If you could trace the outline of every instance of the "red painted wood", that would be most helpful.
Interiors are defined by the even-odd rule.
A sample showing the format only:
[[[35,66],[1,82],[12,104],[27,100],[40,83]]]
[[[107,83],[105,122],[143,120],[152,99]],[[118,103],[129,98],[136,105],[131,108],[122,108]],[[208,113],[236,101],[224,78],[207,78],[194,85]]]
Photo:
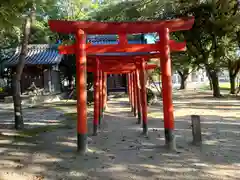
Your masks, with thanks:
[[[106,94],[106,88],[105,90],[106,86],[105,84],[106,82],[105,75],[104,71],[103,73],[102,76],[103,74],[102,81],[102,88],[103,92],[102,99],[102,111],[104,111],[105,104]]]
[[[116,52],[121,53],[135,53],[140,52],[138,53],[145,52],[158,52],[160,51],[159,44],[123,44],[103,45],[94,45],[88,44],[86,50],[86,52],[89,56],[90,54],[105,53],[111,53]],[[186,47],[186,43],[184,42],[176,42],[173,40],[172,39],[169,43],[170,45],[171,51],[185,51]],[[66,46],[67,45],[60,45],[58,49],[61,55],[62,54],[74,54],[74,45],[70,45]],[[136,56],[140,56],[141,58],[141,54]],[[137,55],[133,55],[131,56],[135,56]]]
[[[136,71],[134,71],[133,74],[133,84],[134,98],[134,108],[135,106],[134,116],[137,116],[138,107],[137,100],[138,99],[137,92],[137,83],[136,79],[137,81],[136,76]]]
[[[131,72],[132,71],[123,71],[119,72],[117,71],[113,71],[111,72],[105,72],[108,74],[127,74]]]
[[[104,111],[107,105],[107,73],[104,73]]]
[[[100,117],[98,118],[102,118],[102,111],[103,97],[103,73],[101,69],[100,72],[100,95],[99,99],[100,99],[99,103],[100,103],[99,107],[100,109],[99,108],[100,113]]]
[[[135,72],[136,76],[135,74],[136,78],[135,80],[136,82],[137,99],[137,106],[138,116],[140,112],[141,115],[142,114],[141,111],[141,96],[140,91],[139,76],[139,71],[137,68]]]
[[[133,112],[134,116],[136,116],[136,110],[135,97],[136,99],[134,88],[134,75],[132,71],[131,76],[131,84],[132,98]]]
[[[98,126],[99,120],[99,108],[100,110],[99,103],[99,94],[100,86],[99,88],[100,82],[99,83],[100,79],[100,76],[99,78],[100,74],[99,70],[100,68],[100,64],[99,59],[96,59],[96,62],[95,67],[96,71],[94,73],[94,123],[93,121],[94,125]]]
[[[127,56],[112,56],[104,55],[104,54],[100,56],[98,55],[88,55],[87,59],[89,63],[94,62],[94,60],[97,56],[100,60],[100,61],[105,63],[106,62],[119,62],[117,63],[126,62],[130,62],[134,63],[140,59],[142,58],[146,58],[146,62],[149,58],[159,58],[160,53],[156,53],[156,54],[143,55]]]
[[[130,74],[130,84],[131,98],[132,112],[134,111],[134,98],[133,85],[133,80],[132,71]]]
[[[124,45],[128,44],[127,34],[118,34],[119,39],[119,43],[118,44]]]
[[[162,91],[163,103],[164,123],[164,127],[169,130],[174,129],[174,118],[173,113],[172,94],[172,86],[171,71],[171,67],[170,50],[168,45],[169,37],[169,30],[166,28],[159,32],[160,37],[162,40],[161,48],[164,53],[161,54],[161,66],[162,76],[161,74],[162,80]]]
[[[119,64],[106,64],[106,65],[101,67],[101,69],[105,72],[110,73],[110,72],[122,74],[127,73],[127,72],[136,70],[136,65],[134,64],[127,64],[123,65]],[[146,70],[154,69],[158,66],[155,64],[148,64],[145,66]],[[90,65],[92,66],[87,66],[87,71],[90,72],[94,72],[96,71],[96,67],[95,69],[94,65]]]
[[[158,67],[156,64],[146,64],[145,67],[146,70],[154,69]]]
[[[131,97],[130,84],[130,75],[128,72],[127,77],[127,83],[128,91],[129,103],[132,108],[131,101]]]
[[[145,78],[146,78],[145,75],[146,77],[145,66],[145,62],[146,61],[142,60],[140,68],[140,77],[141,93],[141,98],[142,112],[142,116],[143,124],[146,124],[147,126],[147,98],[146,93]]]
[[[83,135],[86,134],[87,134],[87,111],[86,84],[86,53],[85,48],[86,48],[85,44],[86,40],[86,36],[83,31],[80,30],[76,32],[76,43],[75,47],[76,55],[76,73],[77,77],[76,81],[77,89],[77,113],[78,111],[77,120],[77,129],[78,133]]]
[[[74,33],[78,30],[76,29],[81,29],[87,33],[88,34],[124,34],[145,33],[158,32],[163,28],[168,28],[171,32],[175,31],[186,30],[192,29],[191,28],[194,22],[194,17],[189,17],[191,18],[185,18],[169,20],[161,21],[148,21],[126,22],[105,22],[83,21],[77,21],[55,20],[49,20],[49,25],[51,30],[55,32],[68,34],[70,33]]]
[[[110,67],[112,66],[106,67],[104,67],[102,68],[104,72],[108,72],[109,70],[109,72],[114,71],[118,71],[119,72],[128,70],[129,71],[133,71],[137,68],[133,66],[129,66],[125,65],[125,66],[120,67],[122,66],[114,66]]]

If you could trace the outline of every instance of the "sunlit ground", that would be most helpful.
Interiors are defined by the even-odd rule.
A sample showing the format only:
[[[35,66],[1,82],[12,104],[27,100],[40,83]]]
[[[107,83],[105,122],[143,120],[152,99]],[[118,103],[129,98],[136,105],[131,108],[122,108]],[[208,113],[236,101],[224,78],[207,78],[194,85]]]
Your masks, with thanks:
[[[196,179],[217,180],[222,179],[227,180],[238,179],[240,166],[240,100],[236,97],[231,97],[218,99],[212,98],[210,92],[202,92],[191,91],[174,93],[175,132],[178,152],[169,152],[163,147],[164,143],[164,126],[161,101],[148,108],[148,119],[149,135],[146,137],[141,135],[141,125],[136,124],[137,120],[130,111],[130,107],[127,98],[114,98],[109,101],[98,136],[91,136],[92,132],[92,116],[93,110],[91,106],[89,109],[89,118],[88,122],[89,132],[89,151],[84,157],[76,153],[76,113],[75,102],[68,102],[64,101],[52,104],[45,104],[44,107],[33,108],[29,110],[24,111],[30,117],[42,111],[42,116],[38,116],[40,122],[36,121],[37,127],[44,122],[43,127],[51,124],[50,122],[62,124],[64,126],[60,128],[56,126],[44,132],[37,132],[28,133],[28,136],[18,136],[8,129],[9,126],[1,129],[0,140],[0,179],[69,179],[114,180],[127,179],[147,180],[145,179],[158,180],[169,180],[173,179],[180,180],[192,180]],[[202,136],[203,142],[202,147],[196,147],[191,145],[192,137],[190,115],[197,114],[201,117]],[[11,110],[2,108],[0,121],[10,123],[5,117],[11,116]]]

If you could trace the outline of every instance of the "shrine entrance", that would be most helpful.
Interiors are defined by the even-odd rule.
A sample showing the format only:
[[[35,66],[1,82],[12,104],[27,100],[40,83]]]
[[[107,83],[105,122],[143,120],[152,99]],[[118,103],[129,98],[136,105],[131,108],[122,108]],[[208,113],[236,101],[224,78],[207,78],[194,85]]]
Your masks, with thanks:
[[[165,140],[166,146],[170,149],[175,148],[174,133],[174,120],[172,98],[171,62],[170,55],[170,51],[184,51],[186,46],[185,42],[178,42],[170,40],[169,33],[174,31],[189,30],[192,26],[194,22],[194,18],[178,19],[163,21],[129,22],[105,22],[75,21],[49,20],[50,29],[55,32],[69,34],[75,34],[75,44],[67,46],[60,46],[59,50],[61,54],[75,54],[76,58],[77,80],[76,79],[77,89],[77,141],[78,151],[82,153],[86,152],[87,148],[87,113],[86,72],[94,72],[94,111],[93,134],[97,135],[98,126],[101,124],[102,114],[107,103],[106,88],[106,82],[107,74],[127,74],[127,79],[129,99],[134,115],[138,115],[138,124],[142,123],[143,134],[147,134],[148,130],[147,125],[147,103],[145,82],[147,69],[154,69],[157,65],[151,65],[146,62],[151,58],[159,58],[161,71],[162,83],[163,110],[164,116]],[[127,34],[153,33],[157,32],[161,40],[155,44],[128,44]],[[119,44],[98,45],[94,45],[90,43],[86,43],[86,34],[100,35],[105,34],[117,34],[119,38]]]

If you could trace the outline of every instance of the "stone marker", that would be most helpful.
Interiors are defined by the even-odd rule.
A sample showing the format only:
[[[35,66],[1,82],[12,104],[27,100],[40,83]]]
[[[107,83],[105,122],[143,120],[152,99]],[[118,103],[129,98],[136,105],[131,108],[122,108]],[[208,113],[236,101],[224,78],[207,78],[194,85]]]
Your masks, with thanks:
[[[193,142],[194,145],[201,145],[202,142],[201,129],[200,116],[198,115],[191,115],[192,126]]]

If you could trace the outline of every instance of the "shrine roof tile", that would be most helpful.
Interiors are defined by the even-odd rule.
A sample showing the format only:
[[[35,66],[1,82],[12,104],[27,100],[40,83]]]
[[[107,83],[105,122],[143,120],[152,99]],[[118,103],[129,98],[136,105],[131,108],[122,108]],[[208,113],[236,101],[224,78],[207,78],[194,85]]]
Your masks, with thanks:
[[[35,45],[28,45],[28,50],[26,58],[25,64],[30,65],[55,65],[60,63],[62,59],[63,55],[59,54],[57,49],[56,45],[52,45],[39,44]],[[11,55],[8,55],[4,62],[4,65],[8,67],[13,66],[15,66],[18,62],[20,55],[21,49],[22,48],[18,47],[14,49],[12,49]]]

